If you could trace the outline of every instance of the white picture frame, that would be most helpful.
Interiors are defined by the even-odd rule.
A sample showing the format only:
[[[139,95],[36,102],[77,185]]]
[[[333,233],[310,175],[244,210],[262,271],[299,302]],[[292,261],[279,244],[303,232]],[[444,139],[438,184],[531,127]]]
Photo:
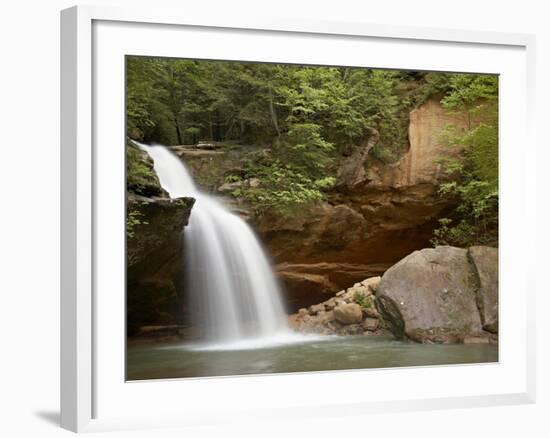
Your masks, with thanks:
[[[532,125],[534,105],[534,36],[527,35],[379,25],[265,18],[252,21],[188,15],[184,11],[142,10],[89,6],[79,6],[61,11],[61,21],[61,426],[74,432],[203,424],[255,417],[268,421],[283,415],[294,418],[334,415],[528,403],[535,401],[534,276],[526,257],[535,240],[535,218],[528,213],[535,208],[534,142]],[[111,235],[103,216],[106,212],[119,222],[123,199],[105,191],[105,185],[120,184],[122,149],[109,158],[97,145],[107,138],[118,138],[123,127],[120,73],[121,53],[182,56],[162,39],[179,35],[200,42],[186,56],[191,57],[209,49],[209,58],[315,63],[332,57],[334,63],[347,62],[344,48],[362,44],[371,45],[375,67],[399,67],[385,60],[383,52],[392,46],[403,55],[402,68],[433,70],[426,60],[405,56],[410,52],[440,53],[448,71],[472,71],[475,55],[468,64],[463,60],[475,52],[482,72],[503,74],[504,86],[501,102],[501,190],[507,195],[501,208],[501,229],[504,233],[501,248],[501,362],[489,365],[357,371],[229,378],[174,380],[136,383],[120,381],[120,368],[124,361],[121,343],[124,314],[120,312],[125,290],[118,290],[121,258],[120,235]],[[184,385],[186,393],[220,394],[220,403],[207,404],[198,396],[191,407],[183,401],[169,409],[165,403],[149,405],[145,416],[130,403],[134,399],[156,400],[164,393],[170,401]],[[351,396],[324,404],[312,389],[330,380]],[[311,397],[290,405],[277,391],[281,383],[299,385],[312,392]],[[242,44],[241,52],[207,46],[209,39],[230,38]],[[409,382],[407,391],[387,390],[372,384],[374,378],[382,382],[388,377],[397,382]],[[300,41],[308,48],[308,60],[298,50],[282,56],[277,48],[289,48],[288,39]],[[521,138],[525,157],[515,161],[504,148]],[[242,393],[228,409],[223,394]],[[436,385],[451,378],[466,380],[442,389]],[[516,311],[514,332],[507,327],[512,304]],[[507,184],[512,166],[516,166],[514,189]],[[106,72],[116,71],[109,85],[101,84]],[[262,51],[255,41],[270,42],[270,51]],[[477,392],[468,386],[467,379],[479,379]],[[267,396],[249,404],[245,398],[257,396],[259,391]],[[416,387],[429,379],[434,383],[430,390]],[[370,392],[352,390],[368,381]],[[112,260],[107,260],[106,245],[112,245]],[[124,45],[131,32],[134,48]],[[105,331],[116,333],[111,344]],[[147,30],[147,44],[139,36]],[[101,291],[113,288],[108,298]],[[112,274],[103,267],[113,265]],[[515,302],[508,299],[515,290]]]

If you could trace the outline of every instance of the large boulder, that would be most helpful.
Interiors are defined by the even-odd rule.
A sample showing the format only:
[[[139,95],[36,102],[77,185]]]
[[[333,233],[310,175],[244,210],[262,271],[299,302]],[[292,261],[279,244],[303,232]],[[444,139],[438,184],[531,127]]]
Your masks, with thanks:
[[[497,262],[496,251],[474,249],[472,258],[467,249],[446,246],[432,249],[425,249],[414,252],[390,268],[383,276],[376,293],[376,306],[396,337],[401,338],[407,337],[420,342],[462,342],[466,336],[482,332],[484,327],[478,306],[478,293],[482,282],[487,291],[481,296],[490,296],[496,300],[496,266]],[[483,264],[476,265],[475,260],[485,252],[490,252],[494,257],[485,259]],[[484,280],[480,283],[480,276],[484,276]],[[493,325],[496,321],[489,319]],[[497,317],[492,312],[491,317]]]
[[[480,312],[481,320],[484,329],[492,333],[498,333],[498,250],[494,248],[482,246],[475,246],[470,248],[468,254],[476,270],[477,276],[479,280],[479,286],[477,292],[477,305]]]

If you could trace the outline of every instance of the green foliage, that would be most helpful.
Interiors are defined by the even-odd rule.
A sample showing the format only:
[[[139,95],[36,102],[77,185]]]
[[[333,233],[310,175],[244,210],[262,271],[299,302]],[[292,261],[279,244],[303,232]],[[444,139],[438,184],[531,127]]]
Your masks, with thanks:
[[[464,150],[462,159],[448,160],[444,163],[446,171],[451,180],[440,185],[439,193],[443,196],[457,199],[458,205],[450,217],[441,219],[439,227],[435,230],[432,241],[433,245],[449,244],[461,246],[469,246],[477,244],[498,245],[498,78],[494,76],[469,75],[457,74],[450,77],[450,90],[442,100],[443,107],[453,111],[461,111],[468,116],[468,129],[462,133],[454,127],[446,127],[441,138],[451,147],[460,147]]]
[[[328,190],[332,188],[335,184],[336,182],[336,178],[331,176],[328,176],[314,181],[314,185],[320,190]]]
[[[450,76],[449,86],[451,91],[441,100],[442,105],[446,108],[472,111],[486,106],[485,100],[492,102],[498,97],[498,77],[493,75],[454,74]]]
[[[146,225],[149,223],[143,220],[143,214],[136,210],[133,210],[128,212],[126,220],[126,234],[129,239],[134,237],[134,230],[137,225]]]
[[[313,177],[322,176],[326,167],[330,161],[330,154],[334,149],[333,144],[324,140],[321,134],[321,126],[313,123],[294,123],[291,127],[287,134],[283,148],[279,148],[279,155],[298,168],[302,170],[307,174]]]
[[[139,152],[135,148],[129,147],[127,149],[127,178],[131,180],[136,179],[144,178],[153,177],[154,175],[153,171],[139,158]]]
[[[243,196],[243,190],[239,188],[232,191],[231,194],[234,197],[239,197]]]
[[[246,170],[247,177],[257,178],[262,182],[258,187],[242,189],[237,195],[241,195],[252,204],[256,214],[260,215],[268,211],[274,210],[284,215],[291,215],[298,206],[304,206],[313,204],[323,199],[323,194],[316,185],[316,181],[305,175],[291,165],[283,164],[280,160],[275,160],[266,164],[250,164]]]
[[[372,300],[368,299],[364,294],[358,291],[356,291],[353,296],[353,301],[357,304],[366,309],[370,308],[374,305],[373,304]]]
[[[133,143],[128,142],[126,146],[126,154],[127,176],[126,181],[128,190],[137,194],[145,196],[156,196],[161,195],[162,190],[158,181],[157,177],[152,168],[152,164],[147,162],[146,154],[138,149]]]
[[[228,175],[226,175],[225,178],[224,177],[226,183],[231,183],[241,181],[242,179],[240,175],[230,174]]]
[[[158,72],[157,68],[158,66],[155,59],[127,57],[126,72],[127,81],[126,94],[127,128],[129,135],[133,138],[140,140],[155,126],[154,115],[154,101],[155,93],[151,86],[152,81]]]
[[[434,94],[445,95],[443,103],[451,111],[462,110],[465,105],[473,118],[484,112],[483,108],[476,113],[476,107],[490,99],[494,86],[490,77],[475,75],[452,75],[444,73],[406,72],[362,68],[328,67],[136,57],[128,56],[127,61],[127,133],[129,137],[149,142],[168,144],[195,144],[201,141],[214,141],[229,149],[233,144],[260,146],[271,149],[266,161],[255,163],[256,173],[250,167],[248,177],[260,178],[260,187],[244,187],[233,195],[253,201],[259,215],[272,208],[288,211],[293,207],[319,202],[334,185],[337,172],[342,160],[351,155],[355,148],[362,147],[375,129],[380,138],[371,151],[372,156],[387,163],[396,162],[407,149],[409,111]],[[469,171],[487,178],[494,169],[486,159],[493,145],[485,139],[495,134],[490,130],[496,125],[490,120],[483,120],[485,127],[478,126],[463,143],[478,144],[471,153],[473,163]],[[129,170],[129,176],[143,174],[146,170],[138,166]],[[235,182],[237,176],[228,175],[226,182]]]

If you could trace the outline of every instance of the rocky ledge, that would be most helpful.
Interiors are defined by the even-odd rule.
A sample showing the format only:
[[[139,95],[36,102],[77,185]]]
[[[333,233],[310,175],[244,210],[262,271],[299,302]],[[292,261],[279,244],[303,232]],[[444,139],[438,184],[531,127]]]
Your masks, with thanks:
[[[339,291],[336,295],[321,303],[306,308],[302,308],[296,313],[289,316],[289,324],[294,330],[304,333],[309,333],[347,335],[369,335],[390,334],[375,305],[375,294],[382,277],[371,277],[345,290]]]
[[[183,262],[182,239],[182,232],[187,223],[195,200],[191,198],[165,199],[150,199],[128,195],[128,212],[138,218],[139,223],[135,224],[127,237],[127,328],[129,334],[135,334],[141,325],[163,325],[174,324],[183,320],[182,308],[183,298],[178,292],[179,284],[182,280],[181,267]]]
[[[127,331],[129,335],[136,335],[142,326],[169,326],[184,322],[183,305],[183,298],[179,292],[179,284],[182,280],[181,269],[183,260],[181,235],[188,222],[195,199],[186,197],[171,200],[162,188],[153,168],[153,163],[147,154],[129,141],[127,145],[127,164],[128,168],[127,189],[126,253],[127,257]]]
[[[343,290],[324,302],[302,309],[289,317],[290,324],[296,331],[326,334],[351,335],[366,335],[391,333],[398,339],[426,343],[498,343],[498,249],[480,246],[465,249],[445,246],[416,251],[395,264],[380,277],[372,277]]]

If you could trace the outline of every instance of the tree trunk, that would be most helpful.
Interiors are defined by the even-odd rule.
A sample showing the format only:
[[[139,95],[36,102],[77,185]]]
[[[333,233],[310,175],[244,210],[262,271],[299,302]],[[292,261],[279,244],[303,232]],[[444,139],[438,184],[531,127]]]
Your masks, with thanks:
[[[336,186],[340,189],[351,190],[367,182],[367,178],[364,166],[370,151],[379,141],[379,134],[377,130],[370,128],[369,130],[369,134],[365,147],[359,147],[353,152],[351,156],[347,158],[338,171]]]
[[[278,124],[277,116],[274,108],[273,101],[272,91],[270,87],[269,90],[269,108],[273,125],[278,136],[279,137],[281,136]]]
[[[214,137],[214,141],[221,141],[221,132],[220,125],[219,114],[217,110],[215,112],[215,124]]]
[[[174,119],[176,130],[177,135],[178,145],[182,145],[183,143],[183,141],[180,127],[179,122],[177,117],[174,118]]]
[[[212,141],[214,141],[213,128],[212,118],[210,112],[208,113],[209,131],[209,139]]]
[[[344,73],[342,78],[342,82],[346,83],[345,82],[347,81],[349,73],[349,68],[345,68]]]

